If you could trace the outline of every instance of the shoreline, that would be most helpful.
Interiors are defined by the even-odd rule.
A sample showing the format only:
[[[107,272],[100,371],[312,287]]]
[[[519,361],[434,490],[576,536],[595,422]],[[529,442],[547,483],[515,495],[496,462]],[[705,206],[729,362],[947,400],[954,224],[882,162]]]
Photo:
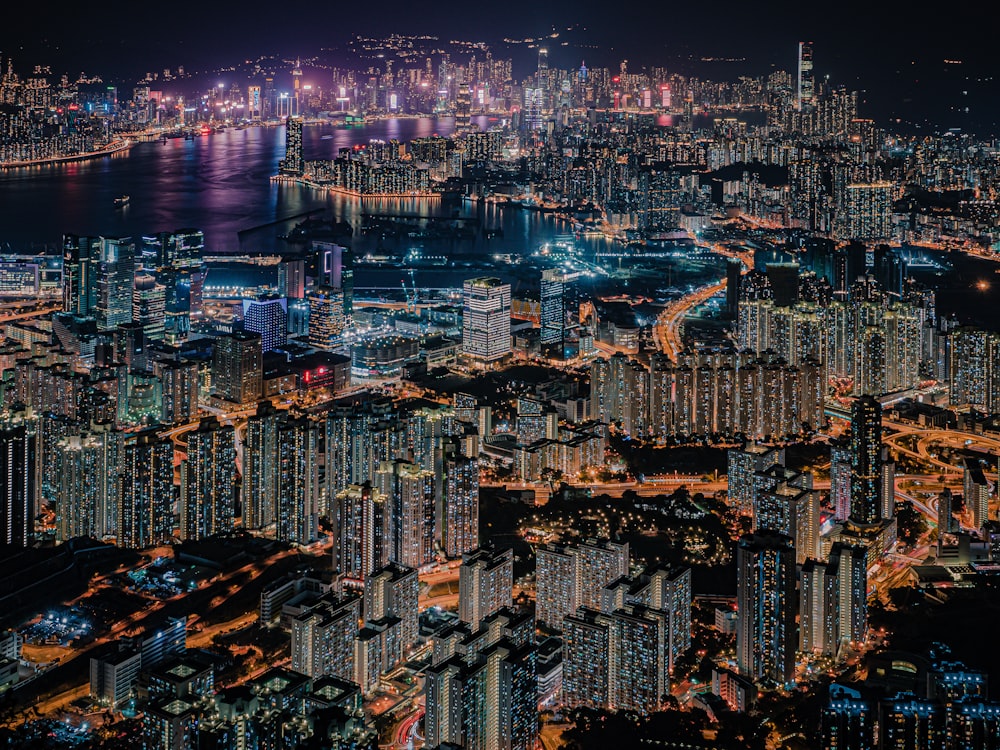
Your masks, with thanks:
[[[106,148],[96,151],[58,157],[54,157],[14,162],[0,162],[0,169],[14,169],[37,166],[42,166],[95,159],[125,151],[132,147],[135,142],[128,138],[109,144]]]

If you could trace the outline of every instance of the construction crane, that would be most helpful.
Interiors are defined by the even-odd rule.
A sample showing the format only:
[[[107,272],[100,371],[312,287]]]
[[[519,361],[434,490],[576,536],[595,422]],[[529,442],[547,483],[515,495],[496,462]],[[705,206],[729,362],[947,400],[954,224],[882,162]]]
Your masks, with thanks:
[[[410,286],[408,289],[405,278],[401,280],[401,285],[404,293],[404,297],[407,311],[414,312],[416,311],[417,301],[417,290],[415,284],[413,269],[410,269]]]

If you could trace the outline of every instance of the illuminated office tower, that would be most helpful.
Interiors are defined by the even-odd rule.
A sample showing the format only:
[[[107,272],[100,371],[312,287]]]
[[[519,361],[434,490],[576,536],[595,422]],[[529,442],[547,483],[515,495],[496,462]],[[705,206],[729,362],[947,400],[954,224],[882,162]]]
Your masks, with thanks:
[[[951,380],[951,404],[956,405],[969,405],[990,414],[1000,413],[1000,337],[997,333],[971,328],[962,327],[952,331],[949,337],[952,347],[950,360]]]
[[[263,104],[262,106],[261,87],[258,85],[253,85],[248,87],[247,102],[246,119],[253,121],[260,121],[262,118]]]
[[[337,524],[335,538],[334,558],[337,572],[346,579],[361,585],[366,575],[388,564],[391,519],[388,499],[368,482],[362,485],[351,485],[337,494],[335,499]]]
[[[57,445],[52,470],[57,482],[56,509],[58,537],[62,542],[74,537],[85,536],[102,539],[115,533],[115,521],[118,510],[118,479],[121,455],[121,434],[107,424],[94,426],[91,431],[63,438]]]
[[[602,604],[602,590],[610,583],[629,573],[629,544],[606,541],[589,540],[578,544],[566,545],[556,545],[548,544],[538,548],[536,555],[537,586],[536,605],[536,619],[551,629],[560,629],[564,618],[573,613],[580,607],[599,609]]]
[[[851,468],[852,456],[850,443],[837,440],[830,440],[830,451],[831,464],[830,473],[830,492],[835,518],[841,521],[847,520],[850,514],[851,502]]]
[[[795,554],[790,537],[781,534],[764,532],[741,537],[737,550],[737,661],[739,672],[750,680],[773,684],[786,684],[794,678],[794,654],[798,644],[795,619],[797,609],[795,597]]]
[[[292,301],[305,299],[306,269],[305,258],[282,258],[278,266],[278,297]]]
[[[344,345],[343,335],[346,324],[344,290],[326,286],[317,286],[306,293],[309,304],[309,345],[323,351],[334,351],[342,349]]]
[[[852,470],[851,475],[851,508],[849,518],[851,524],[861,527],[872,527],[881,520],[882,458],[882,407],[878,400],[870,396],[860,396],[852,404],[851,437]]]
[[[69,234],[64,234],[63,239],[63,263],[62,286],[63,310],[76,315],[85,316],[94,315],[96,306],[96,277],[98,260],[100,253],[100,239]]]
[[[204,274],[201,269],[202,257],[204,249],[204,233],[197,229],[179,229],[174,232],[157,235],[157,245],[161,260],[157,274],[158,282],[165,287],[165,310],[164,333],[167,343],[174,345],[184,342],[189,337],[192,315],[196,318],[202,314],[202,306]]]
[[[353,318],[354,258],[351,250],[335,243],[329,242],[313,241],[312,246],[316,253],[317,285],[330,287],[341,290],[343,294],[343,310],[345,325],[352,325]]]
[[[135,245],[130,238],[101,238],[94,278],[96,289],[94,314],[99,330],[111,330],[124,323],[132,323],[132,306],[135,254]]]
[[[280,463],[278,453],[278,430],[285,417],[269,402],[261,402],[255,414],[248,417],[243,441],[241,498],[243,527],[250,529],[261,529],[269,526],[275,522],[278,500],[278,476]]]
[[[26,424],[10,422],[0,425],[0,491],[2,499],[0,506],[0,543],[26,548],[34,536],[34,524],[33,501],[35,493],[35,459],[36,443],[35,436]]]
[[[173,526],[173,444],[171,440],[160,438],[155,428],[143,432],[125,434],[122,452],[122,467],[117,520],[117,545],[126,548],[139,549],[171,541]]]
[[[354,680],[354,647],[362,612],[362,601],[357,595],[349,594],[339,598],[329,592],[294,617],[291,624],[291,669],[314,679],[330,675],[345,680]]]
[[[129,372],[144,371],[147,366],[147,341],[144,328],[141,324],[132,322],[118,325],[113,334],[113,343],[116,361],[125,365]]]
[[[844,205],[840,207],[840,225],[839,238],[846,240],[858,240],[866,242],[876,242],[888,240],[892,237],[892,206],[894,185],[890,182],[878,182],[874,183],[852,183],[845,186]]]
[[[319,480],[319,425],[305,417],[289,420],[280,425],[277,432],[278,462],[276,521],[276,539],[304,544],[314,541],[318,535],[318,520],[322,510]]]
[[[400,618],[399,635],[399,649],[404,656],[417,646],[419,638],[418,607],[419,584],[417,571],[411,568],[391,563],[366,577],[364,589],[364,609],[363,613],[365,621],[378,621],[391,617]]]
[[[234,404],[243,405],[254,403],[262,396],[262,360],[261,337],[258,333],[243,331],[236,331],[230,334],[215,337],[212,368],[212,379],[215,395],[219,398]]]
[[[267,353],[285,345],[287,340],[287,298],[271,298],[254,300],[243,298],[243,315],[244,331],[260,334],[262,353]]]
[[[545,269],[542,274],[540,290],[540,322],[541,326],[540,343],[544,352],[549,352],[561,359],[563,355],[563,349],[566,317],[564,295],[565,275],[560,269]]]
[[[433,561],[435,528],[434,523],[435,500],[434,493],[434,475],[414,464],[399,460],[381,462],[374,482],[378,491],[388,499],[391,519],[389,545],[389,558],[391,562],[417,569]]]
[[[544,123],[543,114],[542,115],[545,98],[545,92],[543,88],[539,86],[526,86],[523,91],[524,119],[524,126],[527,131],[538,131],[542,129]]]
[[[497,278],[485,277],[465,281],[463,293],[463,332],[462,351],[474,365],[482,367],[493,365],[506,358],[511,353],[510,322],[511,300],[511,286]]]
[[[147,341],[163,341],[165,334],[164,324],[165,316],[165,287],[157,283],[155,276],[145,273],[136,275],[132,295],[132,316],[133,322],[142,326]]]
[[[963,494],[966,507],[972,511],[973,527],[980,531],[988,520],[988,508],[990,496],[990,486],[985,476],[985,469],[984,462],[977,458],[966,458],[963,473]]]
[[[729,504],[747,514],[752,513],[755,488],[756,475],[776,465],[784,465],[784,449],[750,443],[739,449],[734,448],[727,451],[728,473],[727,471]]]
[[[812,42],[798,42],[797,90],[797,107],[799,111],[809,111],[814,107],[816,94],[813,67],[813,51]]]
[[[479,462],[478,457],[469,458],[461,455],[455,455],[444,459],[445,477],[442,522],[439,530],[445,555],[449,558],[457,558],[479,547]]]
[[[462,563],[459,570],[459,616],[461,621],[476,627],[481,621],[504,607],[509,607],[512,602],[513,572],[513,550],[509,548],[498,550],[487,548],[479,548],[462,556]]]
[[[199,378],[199,367],[196,361],[168,361],[154,363],[154,373],[161,381],[161,400],[160,421],[164,424],[170,425],[187,424],[194,420],[198,414]]]
[[[456,135],[463,135],[471,131],[471,120],[470,116],[471,102],[471,98],[469,84],[465,81],[461,81],[458,86],[458,90],[456,96],[455,119],[455,131]]]
[[[187,434],[187,456],[181,465],[180,531],[182,540],[196,540],[232,531],[234,527],[234,515],[236,469],[235,427],[221,424],[216,417],[208,417],[201,420],[197,429]]]
[[[293,116],[286,119],[285,146],[285,155],[279,164],[279,174],[290,177],[298,177],[303,175],[304,171],[303,144],[303,121],[301,117]]]

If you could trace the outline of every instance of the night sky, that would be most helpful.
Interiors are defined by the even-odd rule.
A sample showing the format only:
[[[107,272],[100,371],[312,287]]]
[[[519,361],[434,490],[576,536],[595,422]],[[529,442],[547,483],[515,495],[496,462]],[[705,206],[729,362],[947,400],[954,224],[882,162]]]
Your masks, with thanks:
[[[927,117],[927,127],[961,127],[984,134],[1000,131],[1000,87],[994,77],[1000,70],[994,59],[993,18],[985,6],[963,1],[942,4],[936,13],[920,12],[917,4],[774,2],[674,2],[627,0],[604,3],[524,0],[434,3],[390,0],[374,3],[263,3],[259,2],[147,3],[110,0],[100,3],[79,2],[65,11],[38,13],[40,5],[24,3],[4,10],[0,31],[0,55],[13,55],[20,67],[44,61],[57,72],[96,72],[109,79],[183,64],[190,70],[224,65],[263,54],[311,55],[323,48],[339,48],[354,34],[432,34],[441,37],[480,40],[496,45],[495,54],[514,58],[516,78],[531,72],[532,50],[504,47],[503,37],[525,38],[575,26],[576,30],[560,37],[568,46],[549,46],[552,67],[576,67],[582,58],[592,65],[614,66],[625,57],[635,66],[655,64],[717,79],[731,79],[741,74],[760,75],[778,67],[793,70],[798,39],[814,41],[816,75],[863,91],[862,114],[881,120],[899,116],[914,122]],[[701,57],[743,57],[746,62],[705,64]],[[944,59],[963,61],[961,65],[945,65]]]

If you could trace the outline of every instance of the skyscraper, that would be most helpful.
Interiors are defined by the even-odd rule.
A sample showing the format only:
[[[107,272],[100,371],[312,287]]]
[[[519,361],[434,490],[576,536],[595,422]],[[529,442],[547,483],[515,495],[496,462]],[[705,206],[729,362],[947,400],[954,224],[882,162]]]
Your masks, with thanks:
[[[276,523],[276,538],[280,540],[306,544],[316,539],[318,534],[318,520],[321,513],[319,475],[319,425],[306,417],[300,417],[280,423],[277,433],[277,455],[278,461]]]
[[[63,238],[63,271],[62,278],[63,310],[81,316],[93,315],[96,304],[96,283],[95,279],[100,249],[100,239],[67,234]]]
[[[65,437],[57,443],[53,470],[57,484],[56,507],[58,538],[63,541],[79,536],[88,536],[98,539],[114,534],[118,509],[118,476],[120,471],[121,445],[121,433],[112,429],[110,424],[96,425],[92,431]]]
[[[399,632],[400,650],[404,656],[417,645],[419,636],[418,616],[419,610],[418,601],[419,583],[416,569],[391,563],[366,577],[364,591],[364,621],[378,621],[390,617],[400,618]]]
[[[243,322],[245,331],[256,333],[260,335],[262,352],[266,353],[285,345],[287,338],[287,298],[268,298],[255,300],[243,298]]]
[[[333,351],[341,349],[344,345],[343,334],[346,324],[344,290],[332,287],[320,285],[310,290],[307,294],[309,305],[309,345],[325,351]]]
[[[197,429],[187,434],[187,456],[181,466],[180,534],[183,540],[195,540],[218,534],[232,531],[234,527],[236,466],[235,427],[221,424],[216,417],[203,418]]]
[[[772,532],[742,536],[737,547],[737,600],[738,604],[737,661],[740,673],[749,679],[771,684],[785,684],[792,680],[794,672],[794,655],[799,639],[796,631],[795,616],[797,610],[795,596],[795,552],[790,537]]]
[[[988,519],[988,510],[990,495],[990,486],[985,476],[984,462],[977,458],[966,458],[963,474],[963,490],[965,505],[972,511],[973,527],[978,530],[982,529]]]
[[[511,286],[496,278],[484,277],[465,281],[463,297],[463,333],[462,350],[474,366],[485,367],[498,363],[509,355],[511,350],[510,326]]]
[[[95,278],[96,292],[94,315],[100,330],[113,330],[120,324],[132,322],[132,307],[135,253],[135,245],[130,238],[101,238],[98,254]]]
[[[513,573],[513,550],[509,548],[498,550],[487,548],[480,548],[462,556],[462,563],[459,570],[459,616],[461,621],[476,627],[484,619],[502,608],[510,606],[512,601]]]
[[[629,573],[629,544],[606,541],[589,540],[582,543],[562,546],[549,544],[539,547],[536,553],[536,574],[537,584],[536,607],[536,619],[552,629],[561,629],[564,618],[573,613],[580,607],[600,609],[602,589],[612,582]]]
[[[815,83],[813,69],[813,53],[812,42],[798,42],[797,88],[797,107],[799,111],[808,111],[812,109],[815,103]]]
[[[478,457],[469,458],[461,455],[453,455],[444,459],[445,476],[443,506],[439,530],[445,555],[450,558],[457,558],[479,546],[479,462]]]
[[[341,291],[343,295],[343,313],[346,325],[350,325],[353,320],[353,283],[354,269],[353,252],[349,249],[335,243],[322,241],[314,241],[312,246],[316,253],[317,285],[330,287]]]
[[[190,422],[198,415],[199,380],[198,363],[194,361],[168,361],[154,363],[154,374],[160,378],[162,402],[161,400],[160,421],[168,425],[185,424]]]
[[[231,334],[216,337],[213,356],[212,377],[216,396],[226,401],[241,405],[255,402],[260,398],[262,390],[262,354],[260,334],[246,331],[236,331]]]
[[[342,576],[358,584],[364,581],[365,576],[387,565],[389,561],[389,531],[390,523],[389,504],[385,496],[367,482],[360,485],[351,484],[335,496],[337,526],[335,538],[337,542],[334,548],[335,569]]]
[[[564,343],[566,317],[564,295],[565,274],[559,269],[547,269],[542,272],[540,291],[540,319],[541,327],[540,342],[543,352],[561,359],[564,355],[563,347]]]
[[[381,462],[376,477],[375,485],[382,494],[388,498],[391,521],[389,547],[389,559],[395,563],[417,569],[433,561],[435,499],[434,494],[434,475],[409,462],[398,460]]]
[[[132,298],[132,318],[134,322],[142,326],[146,339],[150,341],[163,341],[165,333],[165,287],[157,283],[155,276],[146,272],[135,276]]]
[[[122,547],[138,549],[170,541],[173,528],[173,444],[170,439],[161,439],[154,428],[140,433],[126,434],[124,441],[122,467],[120,481],[117,538],[117,544]]]
[[[293,116],[286,119],[285,146],[285,155],[279,164],[279,174],[290,177],[302,176],[304,172],[304,164],[302,138],[303,134],[303,121],[301,117]]]
[[[882,407],[878,400],[870,396],[860,396],[852,404],[851,439],[852,468],[851,473],[851,509],[849,519],[852,524],[862,527],[872,527],[881,520],[882,458]]]
[[[34,524],[33,501],[35,490],[35,436],[25,423],[9,423],[0,426],[0,543],[23,547],[34,537]]]
[[[241,495],[242,499],[243,527],[250,529],[261,529],[274,523],[277,505],[279,461],[278,452],[278,429],[284,417],[271,403],[265,401],[258,405],[256,413],[248,418],[243,442]]]

